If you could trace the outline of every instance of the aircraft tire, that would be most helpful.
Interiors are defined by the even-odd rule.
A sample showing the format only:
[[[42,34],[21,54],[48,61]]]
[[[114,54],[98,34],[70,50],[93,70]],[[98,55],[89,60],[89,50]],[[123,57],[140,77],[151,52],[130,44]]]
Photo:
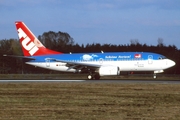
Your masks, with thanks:
[[[89,74],[87,77],[88,80],[92,80],[93,79],[93,75]]]
[[[154,74],[153,77],[155,80],[157,78],[156,74]]]
[[[95,81],[96,80],[99,80],[100,78],[100,76],[97,72],[94,76]]]

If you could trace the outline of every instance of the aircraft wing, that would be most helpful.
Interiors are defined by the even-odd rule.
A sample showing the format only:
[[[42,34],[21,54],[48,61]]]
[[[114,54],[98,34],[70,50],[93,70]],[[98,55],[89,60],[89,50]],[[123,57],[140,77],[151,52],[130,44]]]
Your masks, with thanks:
[[[93,64],[84,63],[76,62],[61,60],[56,60],[58,59],[54,60],[58,62],[66,63],[66,66],[70,68],[69,69],[83,70],[94,70],[101,67],[101,65]]]

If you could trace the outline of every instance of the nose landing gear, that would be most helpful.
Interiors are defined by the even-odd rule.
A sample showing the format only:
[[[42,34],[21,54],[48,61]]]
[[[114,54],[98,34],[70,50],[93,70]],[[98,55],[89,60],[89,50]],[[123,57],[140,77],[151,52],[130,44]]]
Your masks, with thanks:
[[[157,78],[156,73],[154,73],[153,78],[156,79]]]

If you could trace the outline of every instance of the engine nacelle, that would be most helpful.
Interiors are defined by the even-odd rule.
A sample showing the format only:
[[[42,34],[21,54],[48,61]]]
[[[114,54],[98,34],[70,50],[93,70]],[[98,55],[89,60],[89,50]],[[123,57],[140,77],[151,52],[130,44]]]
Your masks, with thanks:
[[[158,70],[154,71],[154,73],[161,73],[165,71],[162,70]]]
[[[101,76],[105,76],[108,75],[106,76],[111,75],[119,75],[120,74],[120,70],[119,67],[115,66],[103,66],[99,68],[99,75]]]

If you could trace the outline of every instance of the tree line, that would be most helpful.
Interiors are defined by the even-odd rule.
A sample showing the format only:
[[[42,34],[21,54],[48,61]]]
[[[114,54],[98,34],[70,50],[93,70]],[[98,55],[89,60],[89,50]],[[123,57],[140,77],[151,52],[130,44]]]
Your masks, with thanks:
[[[47,48],[65,53],[86,53],[99,52],[103,51],[104,52],[133,52],[131,51],[140,52],[152,52],[161,54],[165,56],[170,59],[174,60],[177,64],[175,66],[169,69],[165,70],[164,74],[180,74],[180,50],[174,45],[164,45],[162,37],[157,40],[157,45],[151,45],[143,44],[139,43],[138,39],[132,39],[129,44],[123,44],[125,45],[120,44],[116,45],[117,44],[110,44],[90,43],[85,45],[83,44],[79,45],[78,43],[75,43],[74,39],[67,33],[62,32],[58,32],[48,31],[50,32],[45,32],[41,35],[38,36],[38,38]],[[23,56],[21,46],[18,39],[4,39],[0,40],[0,73],[3,74],[9,74],[14,73],[12,74],[21,73],[57,73],[54,71],[48,70],[40,68],[38,68],[28,65],[24,64],[24,63],[23,59],[19,59],[11,57],[11,58],[7,57],[3,57],[4,54],[10,55],[14,55]]]

